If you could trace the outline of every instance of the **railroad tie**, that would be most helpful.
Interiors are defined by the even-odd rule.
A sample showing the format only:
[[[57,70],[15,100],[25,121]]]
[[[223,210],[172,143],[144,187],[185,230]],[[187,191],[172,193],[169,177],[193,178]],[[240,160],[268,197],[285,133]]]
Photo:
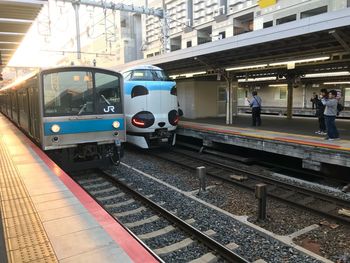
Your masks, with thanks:
[[[116,208],[127,205],[131,204],[135,202],[135,200],[131,198],[132,199],[130,199],[126,201],[112,204],[106,204],[105,207],[108,208]]]
[[[155,216],[150,217],[146,219],[140,220],[135,222],[127,223],[124,224],[126,227],[131,228],[143,225],[149,223],[151,223],[159,219],[159,217],[155,215]]]
[[[190,263],[206,263],[217,262],[218,258],[214,254],[210,253],[206,253],[208,254],[205,254],[199,258],[196,259],[189,262]]]
[[[188,246],[194,242],[195,241],[190,238],[187,238],[181,241],[168,246],[163,247],[158,249],[155,249],[154,252],[158,255],[162,255],[166,254],[171,253],[182,248],[184,248]]]
[[[102,187],[106,186],[110,186],[112,185],[108,182],[102,182],[98,184],[93,184],[85,186],[82,186],[86,189],[90,189]]]
[[[149,233],[138,235],[139,238],[143,240],[145,240],[159,236],[166,234],[174,230],[176,228],[174,227],[170,225],[170,226],[165,227],[161,229],[154,231],[153,231]]]
[[[143,206],[140,207],[136,209],[123,212],[117,213],[113,213],[113,215],[117,217],[121,217],[131,215],[133,215],[141,212],[146,210],[148,209]]]
[[[102,178],[89,178],[85,179],[78,179],[79,184],[94,183],[98,182],[99,181],[103,181],[104,183],[104,179]]]
[[[174,252],[175,251],[184,248],[188,246],[194,242],[194,240],[190,238],[186,238],[186,239],[162,248],[156,249],[153,251],[158,255],[162,255]],[[208,230],[204,232],[205,234],[210,236],[211,235],[215,234],[215,231],[211,230]]]
[[[232,242],[224,246],[227,248],[231,250],[233,250],[239,247],[239,245],[235,244],[237,243]]]
[[[100,190],[90,191],[90,192],[92,195],[104,193],[116,190],[116,187],[113,186],[106,189],[102,189]]]
[[[155,237],[165,234],[166,234],[174,230],[176,228],[174,227],[170,225],[170,226],[165,227],[161,229],[147,233],[140,235],[138,235],[139,238],[143,240],[149,239]],[[191,224],[195,222],[195,220],[191,218],[185,221],[186,223]],[[210,234],[212,234],[211,232]]]
[[[96,198],[100,201],[106,201],[117,198],[122,197],[126,194],[124,193],[120,193],[110,196],[102,197],[98,197]]]

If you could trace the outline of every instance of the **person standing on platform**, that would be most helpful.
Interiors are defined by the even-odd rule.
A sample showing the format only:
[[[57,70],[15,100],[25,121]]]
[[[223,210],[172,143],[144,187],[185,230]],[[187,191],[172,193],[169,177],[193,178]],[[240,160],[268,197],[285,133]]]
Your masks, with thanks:
[[[320,99],[318,99],[318,95],[314,92],[312,98],[310,100],[312,103],[312,109],[315,109],[315,106],[317,109],[316,103],[317,105],[317,101]]]
[[[252,98],[249,102],[250,107],[252,107],[252,126],[261,126],[261,115],[260,117],[261,111],[261,107],[262,99],[257,95],[257,91],[253,91],[252,94]]]
[[[326,131],[326,127],[324,115],[325,106],[323,104],[321,100],[321,98],[328,98],[328,94],[327,89],[321,89],[320,99],[317,99],[316,106],[316,114],[314,114],[318,117],[319,129],[319,130],[314,133],[322,135],[327,135]]]
[[[327,130],[327,136],[324,140],[332,140],[339,139],[339,134],[335,124],[335,120],[337,113],[337,109],[338,101],[336,97],[337,97],[337,91],[335,90],[331,90],[330,92],[329,90],[328,98],[322,98],[322,104],[326,106],[325,107],[324,113],[326,126]]]

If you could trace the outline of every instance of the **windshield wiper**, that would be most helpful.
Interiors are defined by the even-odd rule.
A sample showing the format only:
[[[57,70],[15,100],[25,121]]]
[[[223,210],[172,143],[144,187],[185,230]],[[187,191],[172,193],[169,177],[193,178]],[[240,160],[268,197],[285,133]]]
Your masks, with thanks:
[[[111,105],[111,103],[107,100],[103,94],[99,95],[102,97],[105,102],[109,105]]]
[[[81,108],[78,113],[77,115],[79,115],[77,116],[81,115],[82,112],[86,109],[87,105],[87,103],[85,103]]]

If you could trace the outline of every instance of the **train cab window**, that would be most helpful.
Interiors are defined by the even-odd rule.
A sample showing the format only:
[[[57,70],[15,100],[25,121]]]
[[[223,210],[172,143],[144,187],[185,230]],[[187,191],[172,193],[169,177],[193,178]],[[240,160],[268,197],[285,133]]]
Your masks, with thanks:
[[[122,113],[121,95],[120,78],[116,76],[109,74],[99,73],[95,73],[96,90],[96,94],[98,102],[97,109],[98,113],[112,114],[115,113]]]
[[[131,73],[133,72],[129,71],[124,73],[123,72],[124,81],[126,81],[130,80],[131,77]]]
[[[44,102],[44,112],[45,116],[77,115],[91,114],[94,113],[93,100],[93,81],[91,72],[83,71],[64,71],[60,72],[56,72],[48,73],[43,76]]]
[[[136,69],[138,70],[132,70],[130,76],[131,77],[127,80],[140,81],[171,81],[171,80],[167,74],[162,70],[141,69]]]

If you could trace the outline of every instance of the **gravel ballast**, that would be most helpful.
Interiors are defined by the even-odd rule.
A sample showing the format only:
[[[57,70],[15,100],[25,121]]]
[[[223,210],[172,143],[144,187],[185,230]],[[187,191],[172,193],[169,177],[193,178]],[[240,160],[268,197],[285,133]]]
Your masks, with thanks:
[[[195,225],[203,231],[211,229],[218,233],[215,238],[224,243],[229,243],[233,240],[241,246],[235,249],[245,255],[254,245],[260,248],[248,254],[249,260],[264,259],[268,262],[278,262],[289,257],[290,262],[316,262],[317,260],[306,256],[294,249],[268,237],[254,230],[248,229],[239,222],[233,224],[229,223],[233,219],[223,215],[219,215],[217,211],[205,208],[194,201],[163,186],[142,176],[131,169],[122,166],[117,168],[119,176],[139,187],[143,194],[153,195],[152,199],[157,202],[165,202],[164,207],[176,212],[182,219],[195,218]],[[256,217],[257,201],[252,193],[244,189],[236,188],[208,178],[208,184],[214,187],[208,189],[207,193],[196,196],[235,215],[248,216],[248,221],[279,235],[289,235],[304,228],[324,221],[323,217],[269,198],[268,203],[268,219],[264,222],[257,222]],[[150,156],[145,152],[138,152],[134,150],[126,152],[124,162],[169,184],[185,192],[196,191],[199,184],[193,173],[168,162]],[[318,254],[335,261],[340,257],[349,253],[349,247],[343,246],[341,244],[349,244],[350,234],[343,237],[339,249],[335,242],[328,242],[326,237],[317,239],[322,249]],[[312,231],[322,236],[322,227]],[[329,192],[338,192],[335,190],[330,189]],[[296,238],[296,243],[299,239],[301,236]],[[297,183],[303,183],[300,179]],[[345,227],[347,233],[349,227]],[[282,180],[289,180],[287,177]],[[303,245],[298,241],[298,245]],[[303,260],[299,261],[301,256]]]

